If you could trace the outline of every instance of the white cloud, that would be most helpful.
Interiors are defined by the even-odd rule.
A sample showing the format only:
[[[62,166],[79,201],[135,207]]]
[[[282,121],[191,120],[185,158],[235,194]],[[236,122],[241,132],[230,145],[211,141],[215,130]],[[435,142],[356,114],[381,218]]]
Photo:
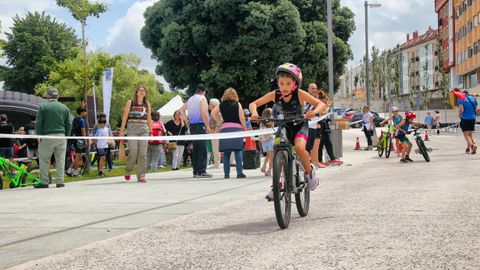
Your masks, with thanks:
[[[142,58],[141,67],[155,74],[155,67],[157,64],[151,57],[151,51],[144,47],[140,39],[140,31],[144,24],[144,20],[143,13],[145,12],[146,8],[154,4],[157,0],[149,0],[145,1],[138,1],[131,5],[125,16],[117,20],[109,30],[106,43],[106,48],[109,52],[114,54],[127,53],[133,53]],[[163,84],[166,89],[169,89],[168,83],[161,76],[157,76],[157,79]]]

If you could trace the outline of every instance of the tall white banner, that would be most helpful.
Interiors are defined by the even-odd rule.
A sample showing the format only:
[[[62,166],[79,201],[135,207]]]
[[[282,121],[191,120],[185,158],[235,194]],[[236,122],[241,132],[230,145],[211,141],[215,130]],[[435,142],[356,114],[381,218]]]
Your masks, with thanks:
[[[113,68],[108,68],[104,73],[102,79],[103,100],[103,106],[104,112],[107,116],[107,121],[109,120],[111,103],[112,94],[113,82]]]

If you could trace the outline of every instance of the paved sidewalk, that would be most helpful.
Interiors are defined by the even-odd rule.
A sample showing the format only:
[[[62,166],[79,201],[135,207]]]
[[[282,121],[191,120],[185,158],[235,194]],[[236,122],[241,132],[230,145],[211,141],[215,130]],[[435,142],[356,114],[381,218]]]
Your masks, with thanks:
[[[353,165],[319,170],[322,182],[318,190],[312,193],[311,211],[306,218],[299,218],[292,207],[294,216],[288,230],[279,230],[274,218],[273,205],[264,201],[263,197],[270,180],[252,171],[248,171],[248,180],[219,179],[220,171],[215,172],[217,179],[199,181],[189,178],[189,172],[174,172],[167,176],[175,179],[150,181],[146,186],[123,182],[117,178],[72,184],[62,191],[51,189],[43,191],[25,190],[1,193],[0,203],[7,206],[1,212],[1,232],[0,257],[4,267],[87,244],[77,249],[20,265],[12,269],[400,269],[435,269],[480,268],[480,214],[480,184],[475,166],[479,164],[480,157],[463,155],[463,142],[457,137],[434,137],[427,144],[436,150],[432,154],[432,163],[426,163],[413,153],[416,163],[405,165],[399,164],[398,159],[380,160],[375,152],[353,151],[353,138],[361,133],[357,130],[345,133],[346,163]],[[12,238],[6,240],[9,225]],[[19,238],[14,227],[22,228]],[[116,235],[116,237],[96,242]],[[3,264],[5,258],[11,260]],[[12,218],[4,219],[10,214]]]

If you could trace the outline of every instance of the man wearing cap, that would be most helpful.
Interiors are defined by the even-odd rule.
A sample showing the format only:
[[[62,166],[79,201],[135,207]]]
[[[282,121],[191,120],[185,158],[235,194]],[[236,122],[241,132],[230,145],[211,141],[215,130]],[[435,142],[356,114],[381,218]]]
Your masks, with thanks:
[[[64,136],[69,136],[72,126],[69,109],[63,104],[58,101],[59,95],[58,90],[52,87],[47,92],[47,96],[48,102],[41,104],[37,113],[37,118],[35,127],[37,135],[45,135],[65,137]],[[66,147],[67,144],[66,139],[42,139],[39,143],[38,150],[40,173],[40,183],[34,185],[34,188],[49,188],[49,163],[53,153],[55,157],[56,173],[56,187],[59,188],[64,187],[64,174]]]
[[[187,120],[186,113],[188,110],[189,127],[191,136],[192,135],[211,133],[211,130],[209,126],[208,103],[206,97],[207,89],[204,84],[199,84],[197,87],[196,92],[182,107],[180,110],[183,118]],[[206,173],[208,155],[207,150],[207,140],[193,140],[192,162],[193,170],[193,176],[196,178],[211,178],[213,175]]]

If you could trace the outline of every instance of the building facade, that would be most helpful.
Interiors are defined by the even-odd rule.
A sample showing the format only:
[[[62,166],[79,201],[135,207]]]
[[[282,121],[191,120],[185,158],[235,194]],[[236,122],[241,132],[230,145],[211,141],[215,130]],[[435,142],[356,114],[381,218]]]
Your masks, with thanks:
[[[455,10],[455,45],[456,63],[455,61],[457,75],[460,75],[460,82],[464,89],[468,89],[474,93],[480,93],[480,89],[478,83],[478,78],[480,75],[480,27],[479,23],[480,19],[480,0],[454,0]]]

